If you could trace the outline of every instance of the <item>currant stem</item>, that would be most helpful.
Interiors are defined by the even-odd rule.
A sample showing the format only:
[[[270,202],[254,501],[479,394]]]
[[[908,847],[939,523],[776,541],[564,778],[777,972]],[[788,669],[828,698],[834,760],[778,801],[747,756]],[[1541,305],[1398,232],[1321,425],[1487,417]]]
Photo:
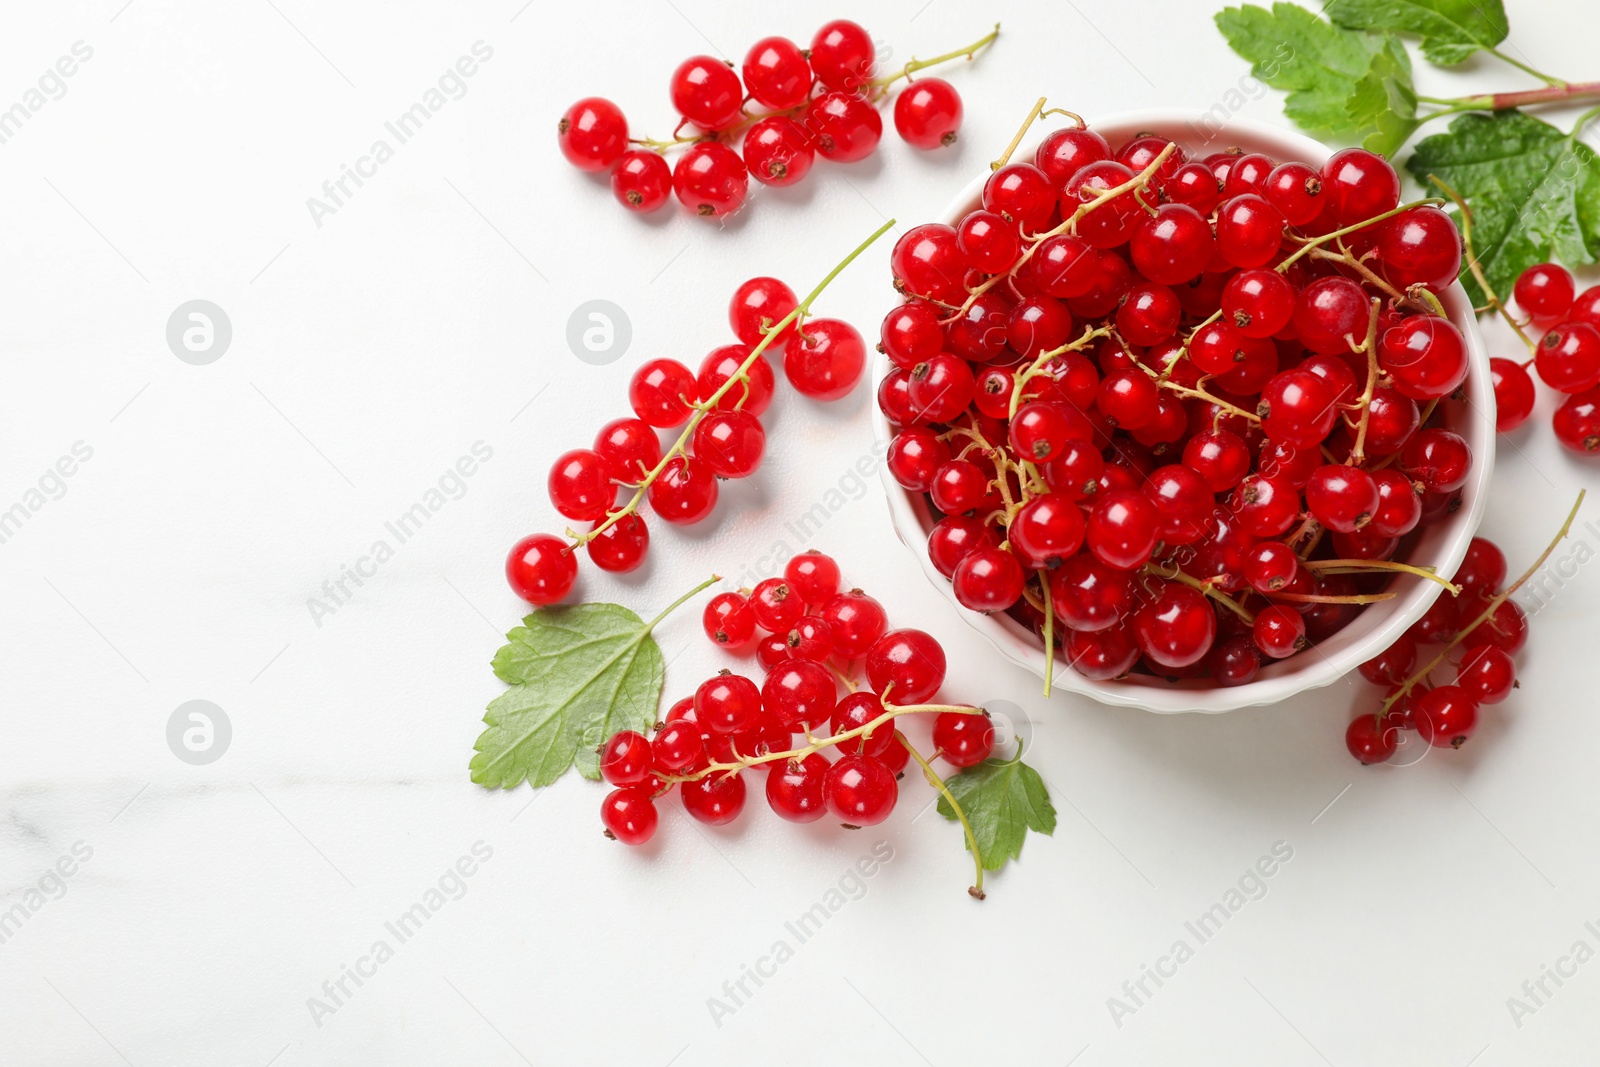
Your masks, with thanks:
[[[1391,591],[1372,594],[1337,595],[1309,594],[1300,594],[1281,592],[1273,594],[1275,598],[1294,602],[1318,604],[1369,604],[1394,599],[1397,594]]]
[[[1488,307],[1500,315],[1523,342],[1532,357],[1537,354],[1537,345],[1527,334],[1523,324],[1512,315],[1494,289],[1490,286],[1474,249],[1472,232],[1473,216],[1470,208],[1463,197],[1452,187],[1438,176],[1430,174],[1428,179],[1444,192],[1458,207],[1464,254],[1470,272],[1488,301]]]
[[[1313,249],[1327,242],[1357,231],[1406,211],[1422,206],[1443,204],[1445,201],[1439,198],[1424,198],[1417,201],[1401,205],[1366,219],[1306,240],[1301,247],[1277,265],[1276,269],[1280,272],[1284,271],[1299,258],[1307,254]]]
[[[681,596],[666,607],[647,624],[643,632],[647,634],[651,633],[655,627],[680,606],[714,584],[722,580],[721,576],[713,574],[709,579],[701,583]]]
[[[914,73],[955,59],[964,58],[971,60],[977,52],[994,41],[1000,35],[1000,24],[996,23],[992,31],[966,47],[924,60],[912,59],[896,74],[872,80],[866,84],[876,90],[885,89],[896,81],[903,78],[909,80]]]
[[[1043,635],[1046,654],[1046,661],[1043,688],[1043,695],[1048,698],[1051,694],[1055,661],[1054,617],[1053,602],[1045,576],[1041,573],[1039,577],[1045,618]]]
[[[997,171],[1007,163],[1034,122],[1048,115],[1057,114],[1067,116],[1073,120],[1077,129],[1086,129],[1086,123],[1079,114],[1059,108],[1044,108],[1048,98],[1040,97],[1035,104],[1002,155],[996,160],[991,162],[991,171]]]
[[[1299,565],[1315,573],[1357,573],[1381,571],[1412,574],[1439,584],[1453,595],[1460,595],[1461,587],[1439,576],[1433,567],[1417,566],[1391,560],[1363,560],[1327,559],[1302,561]]]
[[[896,220],[890,219],[851,252],[830,271],[791,312],[786,315],[755,345],[736,371],[708,398],[696,405],[682,432],[656,465],[644,477],[626,504],[608,514],[606,519],[589,532],[578,534],[569,529],[568,536],[573,539],[573,548],[577,548],[603,533],[623,518],[636,512],[649,488],[672,461],[686,453],[688,443],[699,423],[738,382],[748,389],[748,371],[788,325],[804,320],[814,301],[844,269],[894,226]]]
[[[1157,564],[1147,564],[1141,569],[1145,573],[1184,584],[1193,588],[1231,610],[1247,623],[1254,623],[1255,615],[1232,598],[1214,586],[1211,582],[1195,578],[1185,573],[1174,564],[1170,571]]]
[[[1029,366],[1014,380],[1008,418],[1014,418],[1020,406],[1026,383],[1044,372],[1043,368],[1051,361],[1068,352],[1080,350],[1097,338],[1109,335],[1110,330],[1106,327],[1090,328],[1086,327],[1084,333],[1075,340],[1052,350],[1041,352]]]
[[[1490,599],[1484,610],[1466,626],[1460,628],[1456,634],[1431,661],[1418,670],[1383,701],[1377,714],[1380,720],[1389,713],[1395,702],[1408,695],[1417,684],[1425,679],[1449,658],[1450,653],[1456,648],[1479,626],[1491,619],[1500,606],[1536,574],[1562,540],[1566,538],[1586,496],[1586,491],[1581,489],[1560,530],[1530,567],[1508,587]]]
[[[983,889],[984,868],[981,854],[972,828],[962,808],[944,782],[933,770],[930,764],[898,729],[894,737],[922,769],[925,778],[946,800],[962,825],[975,866],[975,883],[968,893],[980,901],[986,898]]]
[[[1367,377],[1364,390],[1358,402],[1361,410],[1354,445],[1347,460],[1348,464],[1361,467],[1365,459],[1364,448],[1370,421],[1370,408],[1379,375],[1376,338],[1379,313],[1381,303],[1376,297],[1370,303],[1368,328],[1362,348],[1366,357]]]

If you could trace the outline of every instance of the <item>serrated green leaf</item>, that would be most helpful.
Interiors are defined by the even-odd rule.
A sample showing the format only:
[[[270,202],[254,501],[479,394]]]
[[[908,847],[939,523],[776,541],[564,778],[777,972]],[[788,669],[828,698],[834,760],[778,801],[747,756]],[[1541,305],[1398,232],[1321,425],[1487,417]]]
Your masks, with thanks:
[[[1022,762],[1019,754],[1013,761],[993,758],[950,777],[944,783],[960,805],[970,825],[986,870],[999,870],[1008,860],[1019,858],[1027,830],[1051,835],[1056,825],[1056,815],[1042,780],[1036,771]],[[947,819],[956,820],[955,811],[941,794],[937,810]]]
[[[1501,0],[1329,0],[1323,11],[1334,23],[1351,29],[1407,33],[1421,37],[1421,50],[1431,62],[1446,66],[1459,63],[1481,49],[1493,49],[1507,36],[1509,26]]]
[[[493,670],[513,687],[489,704],[470,766],[473,781],[489,787],[511,788],[525,781],[536,787],[550,784],[575,763],[584,777],[598,778],[598,759],[594,751],[604,738],[621,729],[644,730],[655,721],[666,668],[660,648],[639,616],[621,605],[599,603],[545,609],[527,616],[494,657]]]
[[[1288,92],[1285,109],[1290,118],[1307,129],[1333,134],[1352,133],[1346,102],[1355,83],[1365,76],[1376,48],[1368,35],[1339,30],[1298,5],[1280,2],[1268,9],[1253,5],[1224,9],[1215,16],[1215,23],[1235,52],[1252,63],[1252,74],[1268,85]]]
[[[1406,167],[1419,183],[1429,188],[1428,175],[1435,174],[1459,192],[1473,209],[1473,249],[1489,283],[1501,297],[1508,297],[1517,275],[1535,263],[1553,259],[1574,267],[1600,259],[1600,160],[1591,148],[1559,129],[1514,109],[1490,114],[1465,114],[1452,121],[1448,131],[1425,138],[1417,146]],[[1464,266],[1462,280],[1475,304],[1483,304],[1484,295]]]
[[[1417,97],[1413,85],[1409,56],[1399,41],[1390,37],[1373,57],[1367,73],[1354,89],[1348,107],[1351,120],[1356,126],[1372,130],[1363,139],[1363,148],[1382,155],[1393,156],[1417,128]]]

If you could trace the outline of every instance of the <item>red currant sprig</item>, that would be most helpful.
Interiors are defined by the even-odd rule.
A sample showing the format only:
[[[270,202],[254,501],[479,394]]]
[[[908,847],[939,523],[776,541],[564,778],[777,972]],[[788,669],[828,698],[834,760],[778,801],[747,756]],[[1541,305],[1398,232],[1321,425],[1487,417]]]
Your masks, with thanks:
[[[855,162],[873,153],[882,137],[883,120],[878,110],[897,81],[908,82],[895,99],[893,117],[897,133],[916,148],[931,149],[954,143],[964,114],[959,93],[949,82],[933,77],[912,80],[917,72],[958,59],[971,59],[999,36],[999,27],[968,46],[925,60],[913,59],[892,75],[873,77],[877,47],[866,30],[849,20],[836,20],[820,28],[807,51],[784,37],[766,37],[750,48],[740,68],[710,56],[691,56],[675,70],[668,89],[681,122],[670,139],[630,138],[626,119],[614,102],[593,96],[573,104],[558,122],[558,145],[569,162],[587,172],[610,172],[614,196],[627,209],[638,212],[657,211],[673,194],[689,210],[702,217],[721,218],[741,208],[748,197],[750,177],[771,186],[790,186],[808,175],[817,154],[836,162]],[[675,166],[667,164],[666,152],[684,151]]]

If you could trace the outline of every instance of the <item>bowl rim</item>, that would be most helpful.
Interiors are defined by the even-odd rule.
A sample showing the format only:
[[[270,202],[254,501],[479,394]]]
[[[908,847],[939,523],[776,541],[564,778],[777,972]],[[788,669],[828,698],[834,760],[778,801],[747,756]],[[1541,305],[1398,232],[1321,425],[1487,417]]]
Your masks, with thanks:
[[[1267,666],[1255,681],[1238,687],[1193,688],[1156,678],[1098,683],[1077,673],[1058,654],[1050,698],[1067,691],[1115,706],[1135,707],[1163,715],[1188,712],[1211,714],[1275,703],[1334,682],[1389,645],[1431,606],[1443,587],[1420,579],[1402,591],[1378,626],[1343,642],[1330,654],[1302,655]],[[1494,461],[1495,431],[1492,410],[1471,399],[1492,389],[1488,358],[1469,300],[1458,281],[1439,294],[1450,321],[1462,331],[1468,354],[1467,396],[1456,428],[1472,447],[1473,467],[1461,490],[1462,506],[1453,516],[1435,526],[1440,541],[1431,562],[1447,575],[1459,566],[1484,514]],[[1085,119],[1090,127],[1114,142],[1148,129],[1173,137],[1187,148],[1196,141],[1270,150],[1278,159],[1291,158],[1319,166],[1338,149],[1281,125],[1231,115],[1218,122],[1214,113],[1191,109],[1141,109]],[[921,496],[901,488],[886,465],[879,465],[893,528],[926,577],[966,623],[992,644],[1003,657],[1043,678],[1046,652],[1037,637],[1007,616],[976,613],[958,604],[951,583],[935,568],[926,550],[925,504]],[[987,169],[965,185],[934,220],[953,225],[977,204],[990,173]],[[1019,144],[1010,158],[1029,161],[1039,142],[1057,127],[1038,124]],[[874,433],[885,448],[896,432],[876,403],[872,407]],[[893,366],[881,352],[873,359],[874,381],[879,381]],[[1172,131],[1182,128],[1209,133],[1205,139],[1176,136]]]

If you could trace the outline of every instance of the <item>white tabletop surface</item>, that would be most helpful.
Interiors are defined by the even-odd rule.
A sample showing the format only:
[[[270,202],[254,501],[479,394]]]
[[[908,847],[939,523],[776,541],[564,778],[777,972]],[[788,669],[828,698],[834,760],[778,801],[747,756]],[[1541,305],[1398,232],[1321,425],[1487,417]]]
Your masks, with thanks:
[[[501,690],[486,663],[520,610],[500,571],[513,539],[558,524],[542,490],[549,460],[624,411],[627,374],[648,355],[697,360],[727,337],[723,306],[738,280],[769,271],[804,289],[891,213],[905,226],[928,218],[1004,145],[1037,95],[1085,114],[1236,99],[1248,116],[1282,122],[1279,94],[1259,90],[1210,24],[1211,4],[898,3],[734,5],[703,2],[419,4],[101,0],[8,8],[0,35],[0,108],[19,100],[79,42],[93,51],[0,148],[6,226],[0,371],[0,510],[22,502],[29,516],[0,546],[1,745],[0,910],[24,908],[0,950],[0,1061],[8,1065],[613,1064],[872,1063],[1497,1064],[1589,1063],[1600,1029],[1600,938],[1594,568],[1576,566],[1535,622],[1519,689],[1464,751],[1403,767],[1359,768],[1343,751],[1343,726],[1369,689],[1352,679],[1288,704],[1212,717],[1163,717],[1038,694],[1037,680],[1003,665],[929,586],[889,529],[878,480],[851,474],[872,451],[869,387],[825,409],[786,393],[774,405],[768,461],[699,529],[657,531],[648,569],[620,581],[586,568],[580,593],[652,611],[708,574],[752,574],[806,543],[835,554],[849,577],[950,649],[948,697],[1024,707],[1060,820],[974,903],[958,831],[924,809],[919,782],[889,823],[859,832],[781,824],[758,799],[737,827],[706,832],[669,804],[657,842],[634,852],[601,839],[598,785],[571,776],[539,794],[480,790],[465,771],[484,704]],[[841,13],[862,21],[898,60],[960,46],[1000,18],[1005,36],[975,66],[954,71],[968,119],[954,150],[923,155],[890,135],[867,163],[818,167],[800,189],[762,194],[725,229],[675,214],[630,218],[554,149],[555,117],[580,94],[607,94],[657,136],[671,128],[666,80],[680,58],[713,48],[734,57],[767,32],[799,38]],[[1544,397],[1535,420],[1502,448],[1486,530],[1517,562],[1532,559],[1595,470],[1559,453]],[[307,205],[480,40],[493,53],[424,127],[319,226]],[[1516,0],[1512,44],[1538,66],[1575,78],[1597,75],[1578,0]],[[493,457],[330,614],[307,607],[476,446]],[[872,335],[890,300],[886,239],[818,303]],[[588,299],[612,300],[632,322],[626,358],[592,367],[568,350],[567,317]],[[225,309],[232,343],[208,366],[175,359],[165,335],[174,308],[199,298]],[[233,734],[221,759],[191,766],[168,749],[168,719],[191,699],[220,706]],[[671,699],[723,664],[688,612],[661,628]],[[1204,943],[1188,928],[1273,849],[1291,856]],[[1417,76],[1435,96],[1528,84],[1525,77],[1493,61]],[[449,899],[403,944],[386,928],[444,878]],[[1507,1006],[1549,968],[1565,972],[1531,1014]],[[803,942],[788,925],[820,902],[843,902]],[[823,500],[829,519],[804,543],[788,525]],[[875,849],[892,857],[858,883],[849,872]],[[333,1010],[323,985],[360,966]]]

